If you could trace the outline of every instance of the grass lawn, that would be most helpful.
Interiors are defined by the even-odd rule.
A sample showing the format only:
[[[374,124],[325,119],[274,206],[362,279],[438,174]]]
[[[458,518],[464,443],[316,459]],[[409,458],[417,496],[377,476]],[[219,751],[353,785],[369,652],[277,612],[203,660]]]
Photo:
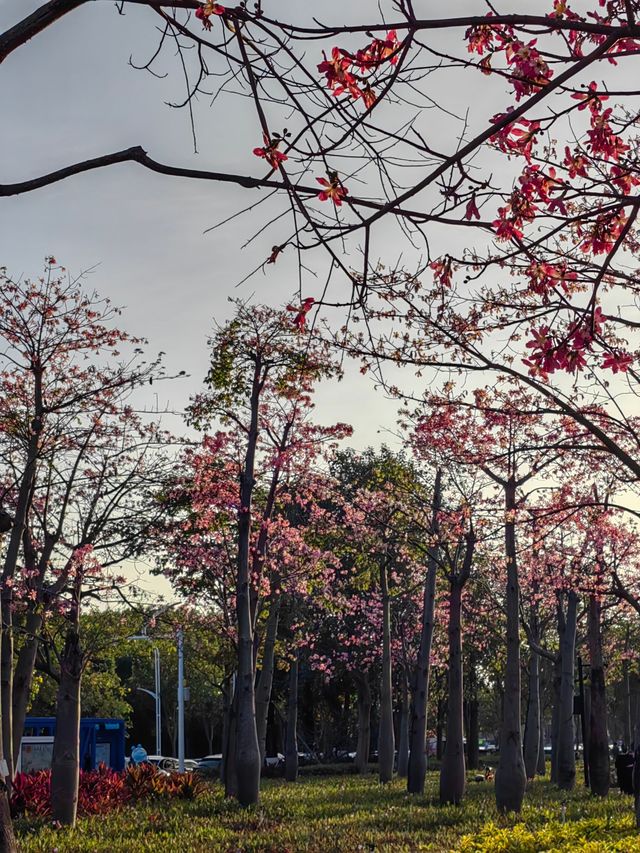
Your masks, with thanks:
[[[470,783],[464,806],[440,808],[435,801],[438,774],[430,773],[425,797],[408,797],[401,780],[383,788],[374,776],[309,777],[289,785],[279,780],[265,780],[260,807],[244,810],[223,798],[220,786],[214,784],[199,800],[149,803],[105,816],[80,820],[74,830],[55,830],[42,823],[23,821],[18,824],[22,853],[82,851],[136,852],[141,851],[170,851],[174,853],[193,851],[254,851],[328,853],[357,853],[361,851],[449,851],[464,853],[535,853],[539,851],[587,851],[591,853],[640,853],[640,836],[634,829],[631,799],[614,790],[606,801],[596,801],[580,787],[566,798],[565,818],[562,822],[563,796],[545,780],[531,784],[521,817],[500,818],[496,815],[492,783]]]

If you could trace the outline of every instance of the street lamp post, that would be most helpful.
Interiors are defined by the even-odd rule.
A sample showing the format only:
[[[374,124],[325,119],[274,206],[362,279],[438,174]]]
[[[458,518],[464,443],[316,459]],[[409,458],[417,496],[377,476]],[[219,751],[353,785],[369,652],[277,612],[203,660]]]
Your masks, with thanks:
[[[185,745],[184,704],[185,700],[184,681],[184,663],[183,634],[182,627],[178,627],[177,632],[178,674],[178,685],[177,689],[178,709],[178,768],[180,772],[184,772],[185,768]]]

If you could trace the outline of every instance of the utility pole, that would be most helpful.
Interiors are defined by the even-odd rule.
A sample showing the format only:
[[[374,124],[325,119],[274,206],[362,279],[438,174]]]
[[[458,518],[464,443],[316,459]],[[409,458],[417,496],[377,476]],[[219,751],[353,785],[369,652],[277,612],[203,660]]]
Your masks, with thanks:
[[[177,630],[178,675],[178,685],[177,689],[178,707],[178,770],[183,773],[185,769],[185,740],[184,717],[184,662],[183,639],[183,631],[181,625]]]
[[[156,755],[162,755],[162,733],[161,720],[160,673],[160,656],[158,648],[153,646],[154,660],[155,692],[155,731]]]
[[[156,755],[162,755],[162,732],[161,709],[161,689],[160,666],[160,656],[159,649],[153,645],[154,669],[154,691],[139,687],[136,689],[149,695],[154,699],[155,705],[155,745]],[[145,626],[140,634],[131,636],[126,639],[130,640],[139,640],[152,641],[152,638],[147,635]]]

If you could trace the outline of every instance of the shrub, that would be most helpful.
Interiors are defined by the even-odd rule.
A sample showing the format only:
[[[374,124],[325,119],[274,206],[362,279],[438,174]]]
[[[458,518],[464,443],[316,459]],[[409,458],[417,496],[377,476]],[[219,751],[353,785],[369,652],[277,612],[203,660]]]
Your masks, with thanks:
[[[188,800],[196,799],[203,791],[205,786],[202,780],[193,772],[188,771],[181,773],[173,773],[167,776],[158,774],[153,780],[152,787],[152,793],[159,797],[164,797]]]
[[[50,778],[51,774],[49,770],[42,770],[35,773],[28,774],[20,773],[16,774],[11,791],[10,806],[13,817],[28,815],[44,817],[50,813]]]
[[[537,853],[542,850],[548,850],[554,853],[573,853],[573,851],[593,851],[593,853],[640,853],[640,839],[634,831],[631,815],[612,821],[608,818],[589,818],[563,823],[556,820],[551,821],[536,829],[529,828],[522,823],[507,827],[501,827],[491,822],[487,823],[478,834],[464,836],[460,841],[458,849],[459,853]]]
[[[153,793],[154,780],[161,775],[156,767],[149,763],[145,763],[138,765],[129,765],[124,773],[125,785],[130,795],[131,799],[135,801],[143,799],[149,796]]]
[[[108,767],[104,764],[100,764],[96,770],[90,771],[80,771],[78,810],[81,815],[100,814],[122,806],[128,799],[128,792],[125,787],[124,775]]]
[[[102,764],[94,771],[80,771],[78,803],[78,813],[83,816],[104,813],[124,804],[128,798],[125,788],[123,775]],[[11,811],[14,817],[25,815],[47,817],[50,813],[50,792],[51,770],[42,770],[35,773],[28,774],[18,773],[14,779],[10,802]]]
[[[78,815],[85,816],[107,813],[121,807],[127,803],[141,801],[152,798],[192,800],[198,797],[205,788],[205,783],[192,772],[178,773],[166,775],[150,764],[131,766],[123,772],[117,772],[102,764],[94,771],[80,771],[78,806]],[[50,795],[51,770],[43,770],[32,774],[17,774],[13,784],[10,804],[12,816],[47,817],[51,814]]]

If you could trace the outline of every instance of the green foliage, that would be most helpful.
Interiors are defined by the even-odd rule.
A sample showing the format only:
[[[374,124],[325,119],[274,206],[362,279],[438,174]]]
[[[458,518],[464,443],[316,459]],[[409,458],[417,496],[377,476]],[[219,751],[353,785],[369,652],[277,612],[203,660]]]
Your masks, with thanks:
[[[600,853],[640,853],[640,838],[634,828],[631,799],[614,793],[606,800],[597,800],[581,789],[567,796],[563,823],[563,796],[546,781],[533,783],[528,793],[525,809],[519,817],[498,817],[491,783],[469,784],[469,796],[462,807],[440,807],[436,801],[438,775],[429,772],[425,797],[409,797],[401,779],[382,787],[373,775],[308,778],[291,785],[275,779],[265,782],[260,806],[246,810],[224,797],[221,785],[209,785],[197,801],[168,799],[142,802],[134,808],[128,807],[100,819],[81,819],[75,829],[55,830],[40,823],[18,824],[22,853],[43,853],[56,849],[59,853],[108,851],[112,853],[149,851],[212,851],[338,853],[373,850],[377,853],[408,853],[413,850],[440,853],[533,853],[538,851]]]

